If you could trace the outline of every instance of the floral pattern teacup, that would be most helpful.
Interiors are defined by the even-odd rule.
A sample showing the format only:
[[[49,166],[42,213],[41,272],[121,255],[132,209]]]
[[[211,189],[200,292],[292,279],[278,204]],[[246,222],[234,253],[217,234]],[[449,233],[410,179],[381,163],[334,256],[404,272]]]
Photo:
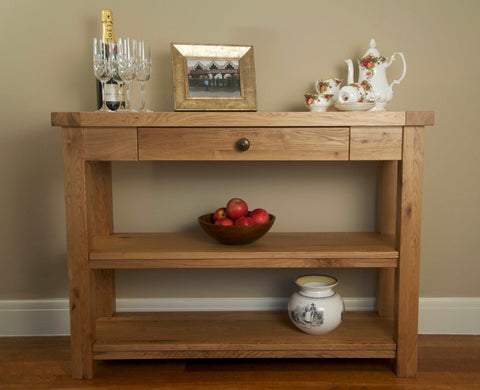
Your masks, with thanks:
[[[312,111],[326,111],[328,107],[332,104],[333,100],[333,94],[305,94],[305,103],[308,108]]]
[[[317,92],[317,94],[329,94],[333,95],[333,101],[337,100],[340,87],[342,80],[337,78],[330,78],[332,79],[322,80],[323,79],[316,80],[315,84],[315,88]]]
[[[374,92],[370,83],[366,80],[361,83],[356,83],[350,84],[341,88],[339,92],[338,98],[338,102],[343,103],[359,103],[372,102],[376,100]]]

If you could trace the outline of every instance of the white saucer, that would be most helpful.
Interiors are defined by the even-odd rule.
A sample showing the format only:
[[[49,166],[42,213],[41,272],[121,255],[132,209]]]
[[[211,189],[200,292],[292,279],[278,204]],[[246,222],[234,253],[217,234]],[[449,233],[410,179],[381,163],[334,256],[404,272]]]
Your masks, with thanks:
[[[334,102],[334,106],[337,110],[344,111],[364,111],[372,109],[375,105],[375,103],[371,102],[367,102],[361,103],[357,102],[353,103],[346,103],[336,102],[335,104]]]

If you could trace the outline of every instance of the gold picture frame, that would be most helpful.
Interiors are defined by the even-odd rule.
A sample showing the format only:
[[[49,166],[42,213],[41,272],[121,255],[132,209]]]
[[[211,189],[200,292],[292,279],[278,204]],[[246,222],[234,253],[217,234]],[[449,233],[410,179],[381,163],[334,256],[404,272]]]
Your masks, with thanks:
[[[256,111],[256,96],[254,54],[253,46],[227,45],[215,45],[211,44],[199,45],[171,43],[171,50],[175,111]]]

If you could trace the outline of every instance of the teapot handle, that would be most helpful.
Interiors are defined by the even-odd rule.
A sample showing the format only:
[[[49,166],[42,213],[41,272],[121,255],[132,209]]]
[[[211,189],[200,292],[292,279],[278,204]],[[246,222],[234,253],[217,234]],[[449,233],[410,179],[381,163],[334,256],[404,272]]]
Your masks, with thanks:
[[[389,87],[390,91],[392,89],[393,85],[397,84],[401,84],[400,83],[403,79],[405,77],[407,68],[405,58],[402,52],[395,52],[392,56],[392,60],[397,54],[402,58],[403,66],[403,72],[400,78],[392,82]]]

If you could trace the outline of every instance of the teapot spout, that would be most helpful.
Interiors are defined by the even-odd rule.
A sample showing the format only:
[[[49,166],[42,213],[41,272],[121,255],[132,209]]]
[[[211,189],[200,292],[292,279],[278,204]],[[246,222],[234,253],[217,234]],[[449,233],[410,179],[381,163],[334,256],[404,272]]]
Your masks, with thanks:
[[[351,59],[346,59],[345,62],[346,62],[348,67],[348,71],[347,84],[349,85],[354,83],[354,70],[353,63]]]

